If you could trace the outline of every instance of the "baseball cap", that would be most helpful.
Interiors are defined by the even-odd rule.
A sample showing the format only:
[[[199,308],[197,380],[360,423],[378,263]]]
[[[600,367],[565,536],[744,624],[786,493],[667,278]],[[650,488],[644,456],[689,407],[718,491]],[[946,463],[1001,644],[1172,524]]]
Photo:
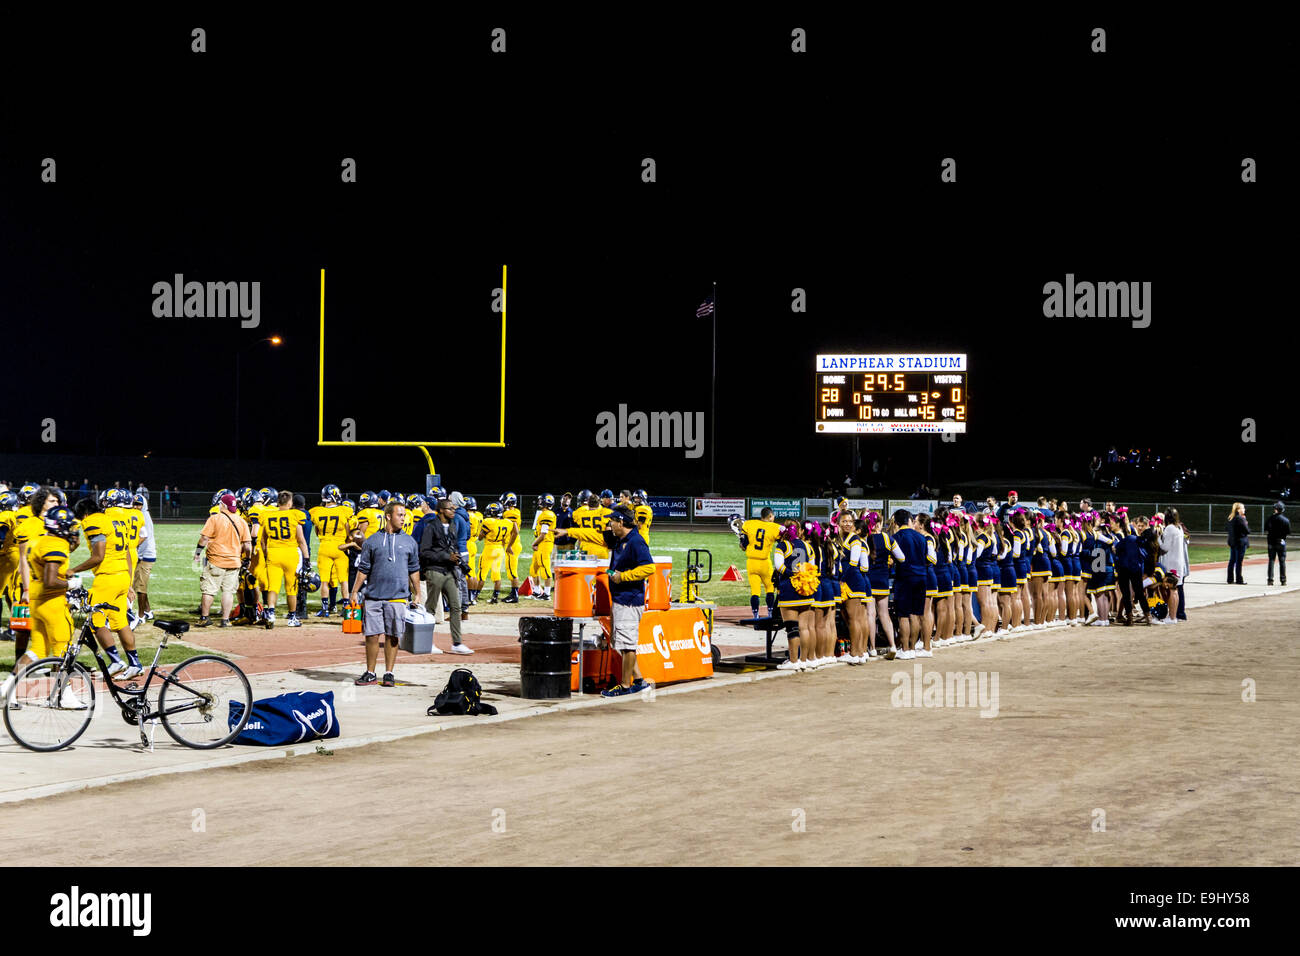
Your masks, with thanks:
[[[1280,499],[1274,503],[1274,509],[1277,511],[1284,511],[1285,507],[1284,503]]]
[[[219,499],[222,504],[232,511],[237,511],[237,502],[233,494],[228,493]]]
[[[599,497],[604,498],[614,498],[615,496],[613,491],[609,489],[605,489],[600,492]]]
[[[1018,497],[1018,492],[1014,490],[1008,491],[1008,495],[1014,495]]]

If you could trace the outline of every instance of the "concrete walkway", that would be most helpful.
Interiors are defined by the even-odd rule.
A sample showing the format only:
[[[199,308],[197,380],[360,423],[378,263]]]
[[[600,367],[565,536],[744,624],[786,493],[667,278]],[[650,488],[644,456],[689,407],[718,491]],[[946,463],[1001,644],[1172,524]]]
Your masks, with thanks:
[[[92,724],[72,748],[51,754],[29,752],[0,733],[0,804],[163,774],[186,772],[316,752],[316,748],[341,749],[418,735],[628,701],[578,695],[562,701],[530,701],[519,698],[518,617],[550,612],[539,606],[472,614],[463,640],[477,652],[469,656],[400,654],[395,675],[407,685],[393,688],[357,687],[351,681],[360,671],[365,649],[356,635],[342,635],[336,624],[316,627],[190,631],[186,636],[236,659],[249,676],[255,700],[290,691],[333,691],[342,734],[338,739],[274,748],[232,746],[213,752],[192,750],[176,743],[158,725],[152,752],[141,748],[136,727],[127,725],[101,688]],[[470,666],[483,685],[486,699],[500,710],[497,717],[427,717],[426,710],[455,667]],[[1239,586],[1192,580],[1186,587],[1189,610],[1221,603],[1294,591],[1300,588],[1265,587],[1262,583]],[[748,614],[748,608],[719,608],[714,637],[727,657],[764,645],[761,633],[727,622]],[[720,674],[711,679],[657,688],[655,696],[702,691],[757,680],[785,678],[788,672],[760,671],[740,674]],[[445,623],[437,629],[435,642],[446,648],[450,644]],[[944,651],[962,654],[963,644]],[[783,636],[775,645],[784,649]]]

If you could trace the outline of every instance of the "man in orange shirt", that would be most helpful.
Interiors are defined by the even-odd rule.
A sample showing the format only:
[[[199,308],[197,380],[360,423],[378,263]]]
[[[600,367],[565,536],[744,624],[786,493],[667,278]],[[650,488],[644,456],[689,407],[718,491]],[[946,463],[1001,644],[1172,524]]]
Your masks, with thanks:
[[[238,583],[241,558],[244,554],[251,554],[251,536],[247,523],[238,512],[238,504],[234,496],[228,493],[219,499],[219,512],[208,516],[195,551],[196,560],[200,558],[206,548],[207,560],[201,579],[201,615],[197,626],[210,626],[209,612],[213,597],[221,591],[221,627],[229,627],[234,594]]]

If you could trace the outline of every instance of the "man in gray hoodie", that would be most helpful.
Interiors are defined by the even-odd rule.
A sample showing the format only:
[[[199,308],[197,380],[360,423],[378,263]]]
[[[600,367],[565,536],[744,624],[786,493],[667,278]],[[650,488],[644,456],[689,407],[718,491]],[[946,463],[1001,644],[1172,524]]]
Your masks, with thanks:
[[[374,685],[377,681],[375,671],[380,636],[387,636],[384,653],[386,671],[381,686],[396,686],[393,672],[400,638],[405,630],[406,611],[419,591],[419,566],[418,545],[412,537],[402,532],[406,507],[391,500],[384,509],[385,525],[366,539],[356,563],[357,573],[351,593],[364,597],[363,628],[366,644],[367,671],[354,681],[358,685]]]

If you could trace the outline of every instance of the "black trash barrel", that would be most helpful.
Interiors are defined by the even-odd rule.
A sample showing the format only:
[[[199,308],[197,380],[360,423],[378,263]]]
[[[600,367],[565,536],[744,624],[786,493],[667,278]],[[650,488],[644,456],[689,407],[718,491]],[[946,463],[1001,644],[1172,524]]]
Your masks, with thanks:
[[[573,622],[570,618],[526,617],[519,620],[521,651],[521,696],[525,699],[543,700],[569,698],[571,694],[571,649]]]

